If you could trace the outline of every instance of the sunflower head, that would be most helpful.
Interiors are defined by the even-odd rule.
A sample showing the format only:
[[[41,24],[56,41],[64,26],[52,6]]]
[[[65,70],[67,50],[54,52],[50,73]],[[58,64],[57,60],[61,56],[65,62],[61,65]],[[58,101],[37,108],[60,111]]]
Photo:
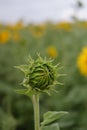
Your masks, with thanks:
[[[49,93],[50,90],[54,90],[55,83],[56,84],[60,83],[58,82],[57,81],[58,73],[57,69],[58,71],[58,65],[53,66],[55,65],[53,65],[53,60],[49,59],[48,60],[45,58],[43,59],[42,57],[38,56],[39,57],[35,60],[33,60],[30,56],[29,59],[29,63],[26,65],[17,66],[16,68],[18,68],[22,71],[23,71],[25,75],[24,77],[24,81],[23,79],[22,85],[28,89],[30,91],[37,92],[35,93],[40,92],[45,92]]]
[[[77,59],[77,64],[81,74],[84,76],[87,76],[87,47],[84,47],[80,53]]]

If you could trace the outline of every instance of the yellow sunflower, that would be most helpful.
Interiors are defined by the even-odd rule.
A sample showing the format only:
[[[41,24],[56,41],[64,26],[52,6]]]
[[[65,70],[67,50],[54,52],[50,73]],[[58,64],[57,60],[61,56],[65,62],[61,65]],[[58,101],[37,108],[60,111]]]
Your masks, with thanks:
[[[10,32],[6,30],[4,30],[0,32],[0,43],[6,43],[10,38]]]
[[[79,55],[77,59],[77,64],[81,74],[85,76],[87,76],[87,47],[84,47]]]
[[[56,48],[53,46],[49,46],[47,49],[47,53],[50,57],[55,58],[58,56],[58,52]]]

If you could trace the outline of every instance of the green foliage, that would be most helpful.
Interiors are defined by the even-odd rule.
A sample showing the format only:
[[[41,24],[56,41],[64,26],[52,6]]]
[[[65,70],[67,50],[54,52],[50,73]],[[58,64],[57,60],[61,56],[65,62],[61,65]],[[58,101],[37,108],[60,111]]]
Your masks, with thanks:
[[[53,129],[57,130],[61,130],[59,128],[59,125],[56,123],[54,124],[53,124],[49,126],[45,126],[41,129],[44,130],[55,130]]]
[[[44,116],[44,120],[41,124],[43,127],[43,125],[47,125],[59,119],[66,114],[68,113],[66,112],[61,111],[59,112],[53,111],[49,111],[45,113]]]

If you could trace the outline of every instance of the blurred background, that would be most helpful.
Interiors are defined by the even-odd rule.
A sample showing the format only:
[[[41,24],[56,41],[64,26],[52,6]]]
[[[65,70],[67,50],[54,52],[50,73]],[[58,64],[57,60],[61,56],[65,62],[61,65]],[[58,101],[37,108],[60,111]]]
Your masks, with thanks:
[[[55,87],[59,92],[56,94],[54,93],[50,96],[43,94],[40,99],[41,111],[41,121],[42,119],[42,114],[49,110],[53,110],[60,111],[60,110],[69,112],[69,114],[60,120],[58,121],[60,125],[61,130],[87,130],[87,12],[87,0],[65,0],[67,1],[61,0],[62,1],[54,0],[0,0],[0,130],[34,130],[33,109],[31,101],[28,97],[14,93],[15,88],[20,88],[21,86],[19,85],[23,78],[23,74],[18,70],[15,69],[14,66],[27,63],[27,56],[31,55],[33,59],[37,57],[36,53],[39,52],[43,57],[46,56],[49,58],[54,58],[54,64],[59,63],[65,67],[61,70],[59,70],[59,73],[67,74],[67,76],[59,78],[59,81],[64,83],[64,86],[59,85]]]

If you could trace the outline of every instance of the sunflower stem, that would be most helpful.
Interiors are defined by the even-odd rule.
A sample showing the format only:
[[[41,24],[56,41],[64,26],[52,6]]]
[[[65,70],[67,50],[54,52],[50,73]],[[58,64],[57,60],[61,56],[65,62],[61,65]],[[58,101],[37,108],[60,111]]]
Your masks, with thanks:
[[[34,110],[34,122],[35,130],[40,130],[40,120],[39,107],[39,95],[38,94],[34,94],[32,98]]]

